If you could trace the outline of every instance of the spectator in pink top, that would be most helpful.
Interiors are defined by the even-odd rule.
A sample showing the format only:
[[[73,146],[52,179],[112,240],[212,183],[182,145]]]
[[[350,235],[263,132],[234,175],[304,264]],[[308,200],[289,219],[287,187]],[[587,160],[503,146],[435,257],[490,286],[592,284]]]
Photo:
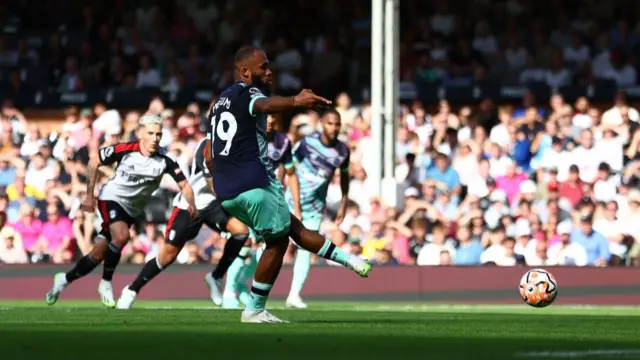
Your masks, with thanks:
[[[22,239],[23,246],[26,251],[31,254],[45,252],[46,250],[46,243],[42,243],[40,239],[43,223],[35,217],[34,208],[25,204],[20,209],[20,214],[17,222],[13,226],[20,235]]]
[[[516,173],[516,165],[512,160],[505,166],[505,175],[496,178],[496,182],[497,188],[502,189],[506,194],[510,205],[516,197],[520,191],[520,184],[524,181],[528,179],[525,173]]]
[[[73,236],[72,221],[66,217],[61,215],[58,208],[54,205],[50,205],[46,207],[48,221],[42,226],[41,239],[40,241],[46,244],[46,251],[51,257],[54,263],[66,263],[70,262],[72,255],[71,251],[69,250]]]

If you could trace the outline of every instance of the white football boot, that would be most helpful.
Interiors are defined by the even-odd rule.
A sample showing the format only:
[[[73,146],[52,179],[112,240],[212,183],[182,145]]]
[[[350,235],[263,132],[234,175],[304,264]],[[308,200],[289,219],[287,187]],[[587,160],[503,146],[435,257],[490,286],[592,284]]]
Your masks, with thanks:
[[[68,283],[66,279],[66,273],[57,273],[54,277],[53,286],[51,290],[46,294],[46,303],[49,305],[54,305],[57,301],[61,292],[62,292]]]
[[[116,306],[116,302],[114,298],[113,291],[113,287],[111,282],[103,279],[100,282],[98,289],[98,292],[101,298],[101,301],[103,305],[110,308],[114,308]]]
[[[271,314],[266,310],[257,311],[248,309],[246,309],[242,312],[241,319],[241,323],[288,323],[288,321],[282,320]]]
[[[222,279],[215,280],[212,275],[209,271],[204,279],[209,289],[210,293],[210,297],[215,305],[220,306],[223,304],[223,286]]]
[[[286,302],[286,307],[293,308],[301,309],[305,309],[307,308],[307,304],[303,301],[299,295],[296,295],[290,294],[287,299]]]
[[[132,308],[133,304],[135,301],[137,294],[135,291],[129,289],[129,286],[126,286],[122,291],[121,295],[117,302],[116,307],[116,309],[127,310]]]

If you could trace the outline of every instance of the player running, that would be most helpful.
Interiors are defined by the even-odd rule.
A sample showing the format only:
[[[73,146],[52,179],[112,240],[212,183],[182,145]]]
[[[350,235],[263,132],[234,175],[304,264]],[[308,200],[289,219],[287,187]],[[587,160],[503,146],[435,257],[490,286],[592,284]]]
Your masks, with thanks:
[[[176,162],[167,156],[165,151],[158,147],[162,136],[162,120],[156,115],[145,115],[139,121],[138,137],[140,142],[119,144],[102,148],[99,152],[91,157],[88,168],[87,196],[81,207],[82,211],[93,212],[97,206],[102,218],[102,231],[97,235],[100,239],[89,254],[80,259],[72,270],[66,273],[55,274],[53,287],[46,295],[46,302],[50,305],[55,304],[64,288],[74,281],[87,275],[104,260],[102,279],[99,284],[98,289],[102,303],[109,308],[117,306],[113,295],[112,279],[113,274],[120,260],[122,248],[126,245],[130,237],[129,229],[142,214],[151,195],[159,187],[163,174],[169,174],[178,185],[187,202],[187,213],[195,219],[198,215],[193,191],[185,176]],[[117,162],[116,175],[103,186],[96,202],[94,193],[97,180],[99,167],[113,164]]]
[[[287,188],[291,195],[291,203],[290,207],[294,215],[299,219],[301,218],[300,201],[299,202],[300,187],[292,154],[292,147],[291,142],[286,135],[275,130],[275,117],[270,114],[267,118],[267,123],[266,127],[268,148],[267,151],[267,159],[270,166],[275,171],[280,182],[284,183],[286,174]],[[233,309],[238,308],[241,302],[246,305],[249,298],[249,290],[246,285],[246,279],[252,276],[263,249],[262,247],[256,248],[256,253],[251,256],[251,242],[248,242],[245,247],[241,250],[238,256],[229,269],[224,291],[222,307],[228,309]],[[246,265],[246,259],[250,257],[250,264]],[[240,303],[236,293],[240,293],[239,297]]]
[[[335,221],[338,225],[343,221],[348,197],[350,179],[349,174],[350,152],[348,146],[338,139],[341,123],[340,115],[333,109],[328,109],[321,116],[322,132],[309,135],[296,144],[293,153],[293,157],[297,165],[296,170],[300,183],[299,203],[302,208],[302,224],[309,230],[319,232],[326,205],[326,198],[329,185],[337,168],[340,168],[340,184],[342,195],[340,206]],[[292,282],[290,292],[286,302],[286,307],[303,308],[307,307],[300,297],[300,293],[306,281],[311,265],[311,253],[298,247],[294,264]],[[286,196],[291,208],[297,203],[295,194],[288,190]]]
[[[365,278],[371,270],[371,265],[356,257],[352,257],[315,232],[307,230],[289,211],[281,184],[276,178],[267,159],[266,114],[291,110],[297,107],[310,107],[321,104],[326,105],[331,103],[309,90],[304,90],[294,97],[268,97],[261,91],[271,82],[272,74],[265,52],[255,47],[249,46],[239,49],[234,58],[235,76],[236,83],[223,92],[211,112],[211,141],[212,153],[207,153],[207,160],[213,163],[213,180],[215,191],[225,210],[256,231],[256,235],[264,237],[266,246],[258,265],[251,289],[249,303],[242,314],[241,321],[251,323],[280,323],[284,322],[265,310],[268,295],[280,271],[290,236],[302,247],[324,258],[342,264]]]
[[[203,224],[219,232],[225,230],[232,234],[227,241],[221,258],[213,272],[207,273],[205,281],[209,288],[212,301],[217,305],[222,305],[222,279],[230,265],[238,255],[249,235],[249,229],[236,218],[228,218],[221,206],[209,189],[208,183],[211,179],[211,175],[205,163],[206,138],[198,143],[191,168],[191,173],[188,180],[195,194],[195,205],[199,212],[199,216],[195,220],[190,217],[188,210],[189,205],[187,199],[181,193],[175,198],[173,211],[168,221],[165,235],[166,243],[157,256],[146,263],[135,280],[123,289],[116,307],[120,309],[130,309],[134,302],[139,291],[150,281],[175,261],[179,253],[186,243],[197,236]]]

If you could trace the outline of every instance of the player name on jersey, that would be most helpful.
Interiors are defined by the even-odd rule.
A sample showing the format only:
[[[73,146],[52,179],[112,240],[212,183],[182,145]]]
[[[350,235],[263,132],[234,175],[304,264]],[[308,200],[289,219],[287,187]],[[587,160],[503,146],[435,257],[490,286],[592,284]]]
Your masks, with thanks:
[[[256,114],[252,111],[255,100],[266,97],[260,89],[249,86],[242,82],[238,82],[222,92],[218,101],[211,109],[209,118],[211,127],[209,136],[212,140],[213,176],[215,191],[219,198],[225,200],[247,191],[268,186],[270,181],[270,166],[267,159],[266,118],[265,114]]]

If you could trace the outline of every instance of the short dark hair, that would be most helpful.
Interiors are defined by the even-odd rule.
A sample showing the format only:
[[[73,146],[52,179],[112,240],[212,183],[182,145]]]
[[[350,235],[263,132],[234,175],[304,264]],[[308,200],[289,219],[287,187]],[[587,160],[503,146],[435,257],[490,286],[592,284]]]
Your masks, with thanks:
[[[333,114],[341,118],[341,115],[335,108],[328,106],[321,109],[320,118],[323,118],[327,116],[328,115]]]
[[[238,64],[250,58],[257,51],[261,51],[261,49],[257,47],[252,45],[247,45],[249,46],[244,46],[239,49],[235,54],[234,59],[234,64]]]

